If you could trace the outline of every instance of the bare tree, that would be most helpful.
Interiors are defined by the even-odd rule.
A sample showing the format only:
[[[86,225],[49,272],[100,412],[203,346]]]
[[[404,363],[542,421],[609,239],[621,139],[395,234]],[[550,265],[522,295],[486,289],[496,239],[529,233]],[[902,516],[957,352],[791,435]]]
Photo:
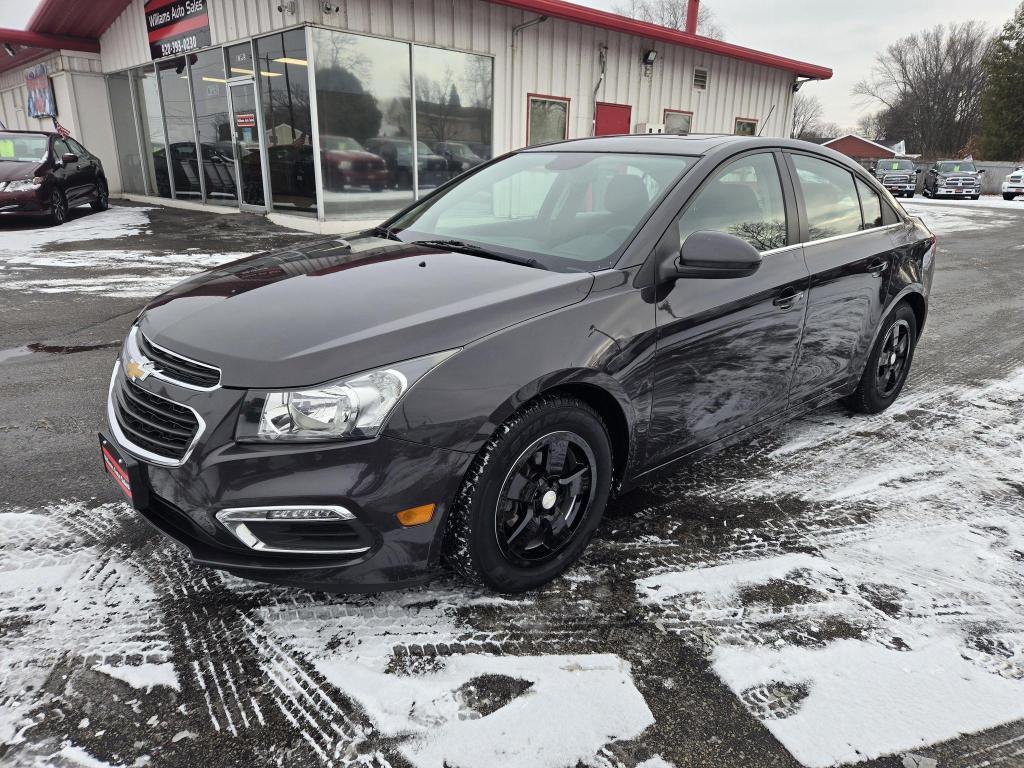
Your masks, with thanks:
[[[629,0],[625,3],[614,6],[615,13],[673,29],[686,30],[687,0]],[[712,9],[706,4],[702,3],[699,8],[697,24],[697,33],[706,37],[722,39],[725,32]]]
[[[916,151],[930,156],[954,154],[977,134],[980,121],[980,106],[986,78],[983,61],[991,41],[990,31],[981,23],[971,21],[938,26],[898,40],[877,56],[871,76],[856,85],[852,92],[882,105],[881,126],[889,136],[901,135]]]
[[[882,120],[883,112],[874,112],[863,115],[858,119],[857,126],[858,134],[864,138],[878,142],[887,138],[885,128]]]
[[[823,112],[823,107],[818,97],[808,94],[798,93],[794,99],[792,138],[804,139],[812,135],[820,122]]]

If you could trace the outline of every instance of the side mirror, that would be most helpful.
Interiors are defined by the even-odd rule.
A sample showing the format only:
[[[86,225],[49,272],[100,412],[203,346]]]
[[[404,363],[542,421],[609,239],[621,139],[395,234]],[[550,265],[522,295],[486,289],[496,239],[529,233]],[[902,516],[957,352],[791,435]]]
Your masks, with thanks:
[[[732,234],[714,231],[696,231],[687,236],[677,256],[665,260],[659,271],[659,281],[677,278],[723,279],[744,277],[754,274],[761,265],[762,254],[747,241]]]
[[[979,169],[979,173],[981,174],[985,174],[987,172],[986,169],[982,168],[983,169]]]
[[[917,175],[920,175],[922,173],[922,169],[918,168],[916,168],[915,171]]]
[[[65,164],[71,164],[79,162],[79,158],[76,154],[68,152],[69,153],[64,153],[61,157],[62,162]]]

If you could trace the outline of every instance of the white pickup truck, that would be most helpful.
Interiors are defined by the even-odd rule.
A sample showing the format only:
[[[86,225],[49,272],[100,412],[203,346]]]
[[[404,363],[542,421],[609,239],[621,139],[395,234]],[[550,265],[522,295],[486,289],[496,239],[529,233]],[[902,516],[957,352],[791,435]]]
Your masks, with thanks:
[[[1012,200],[1018,195],[1024,195],[1024,166],[1020,166],[1006,176],[1002,186],[1002,193],[1004,200]]]

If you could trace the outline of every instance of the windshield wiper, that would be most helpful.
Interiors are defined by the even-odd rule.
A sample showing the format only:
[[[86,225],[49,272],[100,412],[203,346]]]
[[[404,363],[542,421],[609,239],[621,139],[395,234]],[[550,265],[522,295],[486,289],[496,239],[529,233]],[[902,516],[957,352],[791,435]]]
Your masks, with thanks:
[[[535,258],[521,257],[505,253],[494,252],[485,248],[454,239],[440,239],[436,240],[420,240],[412,241],[412,244],[449,250],[512,263],[546,270],[548,268]]]
[[[377,225],[370,231],[376,235],[386,239],[399,240],[396,234],[392,230],[392,228],[381,225]]]

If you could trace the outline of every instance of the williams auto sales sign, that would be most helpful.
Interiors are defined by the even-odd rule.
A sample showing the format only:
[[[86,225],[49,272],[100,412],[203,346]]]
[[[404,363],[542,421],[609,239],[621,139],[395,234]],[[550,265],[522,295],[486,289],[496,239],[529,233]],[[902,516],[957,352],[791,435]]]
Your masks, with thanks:
[[[154,59],[183,54],[211,44],[207,0],[148,0],[145,5],[145,12],[151,57]]]

